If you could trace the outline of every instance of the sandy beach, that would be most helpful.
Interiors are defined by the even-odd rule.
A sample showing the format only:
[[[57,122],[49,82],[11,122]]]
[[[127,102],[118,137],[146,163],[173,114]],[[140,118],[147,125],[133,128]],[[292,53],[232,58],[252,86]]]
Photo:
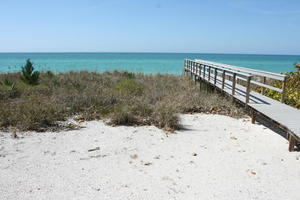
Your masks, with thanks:
[[[299,199],[300,183],[300,152],[287,152],[288,142],[281,136],[260,124],[251,124],[250,119],[235,119],[230,117],[218,115],[197,114],[195,115],[181,115],[181,122],[185,128],[170,135],[155,127],[150,126],[132,127],[121,126],[117,127],[108,126],[102,121],[85,122],[80,124],[86,128],[71,131],[36,133],[35,132],[19,134],[20,139],[14,139],[7,133],[0,133],[0,192],[2,200],[23,199],[98,199],[105,200],[116,199],[120,200],[129,199],[137,200],[146,199],[164,200],[169,199],[229,199],[294,200]]]

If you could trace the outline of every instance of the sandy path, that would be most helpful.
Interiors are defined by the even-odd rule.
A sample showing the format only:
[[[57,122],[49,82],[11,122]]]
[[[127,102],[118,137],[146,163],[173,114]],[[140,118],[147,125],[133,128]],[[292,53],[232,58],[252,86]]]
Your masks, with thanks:
[[[0,199],[88,199],[118,199],[122,200],[129,199],[139,200],[144,199],[162,200],[173,199],[209,199],[228,200],[245,199],[280,200],[299,199],[300,185],[300,152],[288,153],[287,148],[287,141],[277,134],[261,125],[253,125],[247,120],[243,119],[237,120],[226,116],[197,114],[199,115],[182,115],[182,122],[187,129],[167,136],[164,132],[154,127],[113,127],[107,126],[102,122],[88,122],[85,129],[56,133],[33,133],[24,135],[19,139],[12,139],[9,135],[4,133],[0,134]],[[99,150],[87,151],[99,147]]]

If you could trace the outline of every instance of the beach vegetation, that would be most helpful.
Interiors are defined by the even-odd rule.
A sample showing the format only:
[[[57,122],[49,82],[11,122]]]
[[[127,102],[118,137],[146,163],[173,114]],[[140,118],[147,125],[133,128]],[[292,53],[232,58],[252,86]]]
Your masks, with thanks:
[[[64,121],[70,118],[74,118],[78,120],[87,120],[110,119],[110,124],[115,125],[153,125],[165,130],[171,131],[181,128],[179,115],[182,113],[192,113],[196,112],[205,113],[223,114],[236,117],[245,115],[243,109],[237,107],[234,103],[214,92],[208,92],[200,91],[199,85],[191,81],[189,77],[164,74],[148,75],[117,71],[100,73],[82,71],[80,72],[71,72],[56,74],[47,72],[39,74],[38,85],[32,85],[19,79],[21,73],[0,74],[0,82],[8,79],[14,82],[14,88],[2,85],[0,87],[0,129],[6,130],[10,127],[14,127],[21,131],[33,130],[37,131],[56,130],[67,128]]]
[[[300,70],[300,64],[296,63],[294,63],[294,66],[299,73]]]
[[[296,108],[300,109],[300,70],[299,72],[300,66],[296,64],[295,65],[296,71],[293,71],[285,73],[283,74],[287,75],[286,90],[285,99],[285,103]],[[276,100],[280,100],[281,97],[281,93],[278,92],[270,89],[266,89],[265,91],[265,95],[272,98]],[[272,84],[271,85],[278,88],[282,88],[282,82],[280,81],[274,81],[270,83]]]
[[[134,125],[138,124],[138,119],[137,117],[132,111],[129,107],[130,106],[123,106],[125,107],[121,107],[121,109],[117,109],[117,112],[116,110],[112,113],[111,118],[111,124],[116,125]]]
[[[26,62],[25,66],[22,67],[21,76],[22,77],[20,77],[23,82],[30,85],[37,85],[39,80],[39,72],[34,70],[33,64],[30,59],[27,59]]]
[[[134,80],[135,79],[129,78],[125,78],[116,83],[113,87],[114,90],[118,92],[123,94],[130,95],[138,96],[142,95],[143,91],[143,89],[142,85]]]
[[[0,81],[0,85],[8,86],[12,88],[14,87],[15,83],[13,81],[6,79],[5,78],[3,82]]]

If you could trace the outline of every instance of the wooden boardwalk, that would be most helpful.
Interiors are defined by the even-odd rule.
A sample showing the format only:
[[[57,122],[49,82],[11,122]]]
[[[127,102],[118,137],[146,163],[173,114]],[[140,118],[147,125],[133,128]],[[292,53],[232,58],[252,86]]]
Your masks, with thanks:
[[[255,123],[255,118],[257,114],[262,115],[268,118],[279,125],[283,129],[287,132],[289,143],[289,150],[293,151],[297,142],[300,142],[300,110],[287,105],[283,103],[284,101],[286,76],[284,75],[245,68],[233,66],[201,60],[185,60],[184,65],[184,73],[190,73],[193,78],[200,81],[205,82],[237,100],[246,106],[250,111],[253,123]],[[265,88],[271,89],[281,93],[281,102],[272,99],[263,95],[263,94]],[[267,84],[267,79],[275,79],[283,82],[283,88],[276,88]],[[251,90],[253,85],[263,88],[261,93],[256,92]]]

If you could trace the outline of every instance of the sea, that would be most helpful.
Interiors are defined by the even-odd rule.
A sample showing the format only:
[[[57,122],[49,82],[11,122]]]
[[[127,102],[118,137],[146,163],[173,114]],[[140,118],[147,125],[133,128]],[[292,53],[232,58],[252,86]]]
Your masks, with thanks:
[[[0,53],[0,73],[5,73],[18,72],[25,63],[26,59],[30,59],[34,64],[35,69],[39,71],[51,71],[55,73],[59,73],[73,71],[84,71],[101,72],[118,70],[138,73],[153,74],[161,73],[162,74],[173,74],[177,75],[182,73],[183,63],[184,59],[200,59],[223,63],[238,66],[261,70],[278,73],[288,72],[294,70],[293,64],[297,62],[300,63],[300,55],[266,55],[244,54],[219,54],[197,53]]]

